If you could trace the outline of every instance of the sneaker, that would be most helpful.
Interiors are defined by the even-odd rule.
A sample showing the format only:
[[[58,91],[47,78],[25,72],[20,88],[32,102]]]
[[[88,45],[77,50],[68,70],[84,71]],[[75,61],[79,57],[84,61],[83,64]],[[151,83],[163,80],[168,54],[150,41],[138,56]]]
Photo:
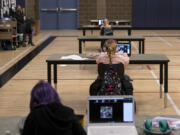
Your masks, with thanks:
[[[23,47],[26,47],[26,43],[24,41],[22,44]]]
[[[33,42],[29,44],[32,46],[36,46],[35,45]]]

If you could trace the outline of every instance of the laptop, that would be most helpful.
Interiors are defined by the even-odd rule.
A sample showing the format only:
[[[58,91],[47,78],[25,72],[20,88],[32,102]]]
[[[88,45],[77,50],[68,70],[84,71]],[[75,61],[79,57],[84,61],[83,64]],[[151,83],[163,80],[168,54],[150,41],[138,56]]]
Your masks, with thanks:
[[[104,25],[104,21],[103,20],[99,20],[98,22],[99,26],[100,26]]]
[[[131,56],[131,47],[130,43],[118,43],[117,46],[118,53],[123,54],[123,53],[127,53],[128,56]]]
[[[87,127],[87,131],[88,135],[138,135],[136,128],[134,124],[134,101],[132,96],[91,96],[88,98],[87,119],[87,123],[88,123]]]

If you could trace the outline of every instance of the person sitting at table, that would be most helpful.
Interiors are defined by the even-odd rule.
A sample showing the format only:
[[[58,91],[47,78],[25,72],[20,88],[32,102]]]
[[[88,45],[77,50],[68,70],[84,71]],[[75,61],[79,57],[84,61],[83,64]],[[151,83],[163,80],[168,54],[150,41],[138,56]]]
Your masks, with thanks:
[[[96,62],[97,64],[101,63],[106,64],[111,64],[109,65],[123,63],[125,66],[129,64],[129,58],[127,54],[128,53],[125,53],[121,54],[116,51],[117,49],[116,50],[117,46],[117,42],[115,40],[111,39],[107,40],[106,40],[103,49],[102,47],[102,51],[98,57],[97,56]]]
[[[100,35],[113,35],[113,32],[112,27],[109,23],[108,19],[107,18],[103,20],[103,25],[100,26],[101,32],[100,30]]]
[[[100,55],[97,57],[96,62],[98,65],[98,76],[96,80],[90,85],[90,95],[119,95],[127,93],[125,88],[124,90],[122,84],[123,80],[127,79],[128,83],[130,81],[130,77],[129,76],[124,74],[124,68],[126,64],[127,66],[129,62],[129,58],[127,54],[128,53],[125,53],[121,54],[117,52],[117,43],[115,40],[112,39],[106,40],[102,51]]]
[[[62,104],[62,103],[58,94],[52,86],[48,83],[44,81],[39,81],[34,87],[31,92],[30,107],[30,112],[28,116],[25,121],[24,128],[23,127],[22,135],[86,135],[86,133],[82,126],[80,124],[75,114],[74,113],[73,109]]]
[[[104,19],[103,21],[104,25],[101,25],[100,28],[100,35],[103,36],[112,36],[113,34],[112,26],[108,24],[110,23],[109,22],[108,19]],[[101,48],[103,48],[104,42],[105,41],[101,42]]]

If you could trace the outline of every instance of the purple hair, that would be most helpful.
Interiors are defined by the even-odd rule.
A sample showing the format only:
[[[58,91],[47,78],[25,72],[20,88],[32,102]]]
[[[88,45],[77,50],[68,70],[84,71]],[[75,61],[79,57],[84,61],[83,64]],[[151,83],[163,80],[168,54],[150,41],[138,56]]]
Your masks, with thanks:
[[[31,112],[35,107],[37,107],[41,105],[44,105],[52,103],[60,103],[60,97],[59,97],[57,92],[55,90],[50,84],[46,82],[41,80],[41,81],[36,84],[33,88],[31,92],[30,107]]]

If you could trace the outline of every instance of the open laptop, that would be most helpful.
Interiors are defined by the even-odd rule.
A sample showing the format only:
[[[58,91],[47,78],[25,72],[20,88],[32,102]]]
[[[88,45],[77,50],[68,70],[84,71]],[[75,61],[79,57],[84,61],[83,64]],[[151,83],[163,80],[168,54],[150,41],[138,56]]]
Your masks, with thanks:
[[[99,26],[105,25],[104,24],[104,20],[99,20],[98,22]]]
[[[134,101],[132,96],[91,96],[88,98],[88,102],[87,115],[88,113],[87,122],[88,122],[87,131],[88,135],[138,135],[136,128],[134,124]]]
[[[131,47],[130,43],[118,43],[117,45],[118,53],[123,54],[123,53],[127,53],[128,56],[131,56]]]

